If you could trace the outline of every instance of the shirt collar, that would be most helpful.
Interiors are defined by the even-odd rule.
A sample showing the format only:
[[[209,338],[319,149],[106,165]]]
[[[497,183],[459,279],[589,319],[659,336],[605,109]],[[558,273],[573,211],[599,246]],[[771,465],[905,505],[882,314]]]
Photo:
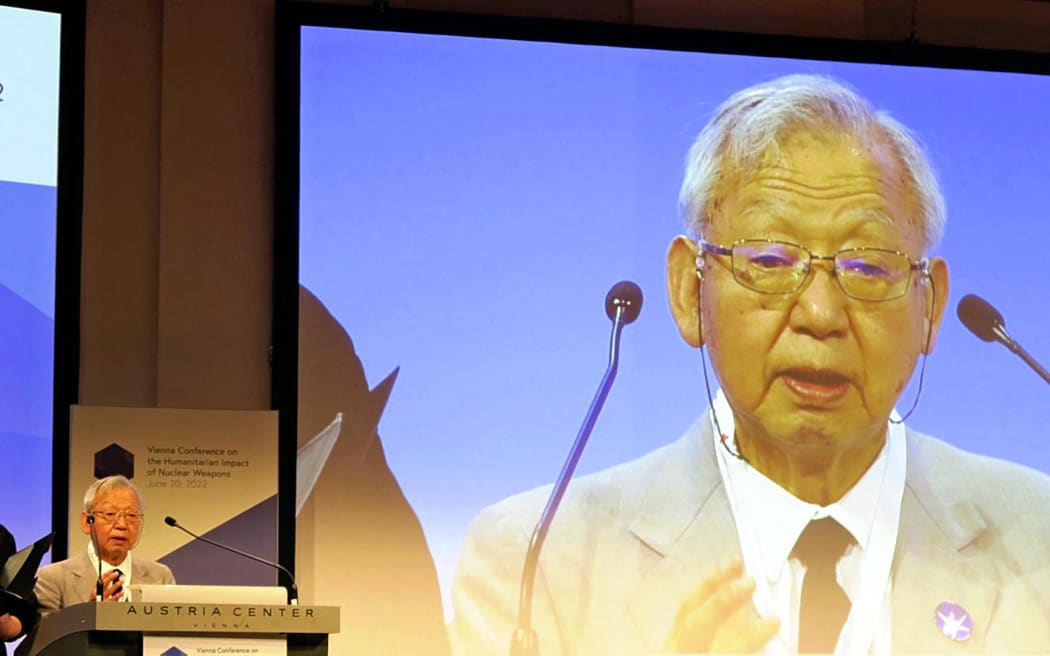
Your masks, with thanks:
[[[810,520],[831,516],[850,532],[860,549],[868,549],[880,496],[891,493],[885,484],[889,449],[905,449],[905,435],[901,424],[889,424],[886,442],[874,462],[842,498],[826,507],[799,499],[744,461],[732,455],[718,442],[722,440],[736,453],[735,426],[731,409],[723,392],[719,390],[713,404],[712,421],[717,421],[714,428],[716,448],[723,465],[722,470],[726,485],[737,500],[743,517],[747,517],[762,559],[766,577],[772,580],[778,578],[799,536]],[[717,435],[720,426],[725,436]]]
[[[130,550],[126,555],[124,560],[118,565],[112,565],[106,561],[102,561],[101,566],[101,573],[104,574],[113,569],[120,569],[124,576],[126,581],[130,581],[132,569],[132,555]],[[99,558],[94,548],[94,546],[89,540],[88,545],[88,554],[93,566],[97,569],[99,568]]]

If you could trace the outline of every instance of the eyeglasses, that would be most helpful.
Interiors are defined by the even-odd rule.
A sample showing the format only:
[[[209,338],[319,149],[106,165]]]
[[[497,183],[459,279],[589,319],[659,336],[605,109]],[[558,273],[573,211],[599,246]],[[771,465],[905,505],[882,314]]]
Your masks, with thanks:
[[[93,515],[96,519],[107,524],[115,524],[120,518],[124,518],[128,524],[140,524],[144,518],[144,514],[136,512],[120,511],[91,511],[89,514]]]
[[[832,262],[834,275],[844,293],[850,298],[866,301],[889,301],[903,296],[908,289],[913,271],[918,271],[925,277],[929,272],[927,259],[913,260],[906,254],[893,250],[867,247],[842,249],[832,255],[816,255],[804,247],[793,243],[771,240],[743,239],[727,247],[698,241],[699,250],[696,260],[697,273],[702,274],[704,253],[730,256],[734,279],[743,286],[754,291],[767,294],[790,294],[800,289],[808,276],[814,261]]]

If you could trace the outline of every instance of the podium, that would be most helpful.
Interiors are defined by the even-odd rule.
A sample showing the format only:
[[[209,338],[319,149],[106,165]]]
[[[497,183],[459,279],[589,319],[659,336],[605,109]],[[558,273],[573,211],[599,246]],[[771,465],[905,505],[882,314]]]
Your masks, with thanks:
[[[328,656],[328,634],[339,633],[339,607],[210,603],[162,602],[99,603],[88,602],[61,609],[43,618],[34,632],[20,645],[16,654],[20,656],[142,656],[143,635],[169,635],[176,644],[179,637],[254,638],[287,640],[287,654],[298,656]]]

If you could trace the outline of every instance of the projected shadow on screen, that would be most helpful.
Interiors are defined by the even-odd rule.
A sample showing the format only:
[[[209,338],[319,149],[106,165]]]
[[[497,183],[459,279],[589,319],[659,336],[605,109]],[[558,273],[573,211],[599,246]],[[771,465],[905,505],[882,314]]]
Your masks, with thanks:
[[[342,607],[341,633],[333,638],[334,653],[440,655],[449,653],[435,568],[420,524],[389,467],[374,424],[383,408],[376,408],[377,395],[370,395],[363,368],[348,334],[310,290],[299,287],[299,359],[298,444],[301,449],[342,413],[340,432],[310,494],[297,516],[296,573],[305,602]]]

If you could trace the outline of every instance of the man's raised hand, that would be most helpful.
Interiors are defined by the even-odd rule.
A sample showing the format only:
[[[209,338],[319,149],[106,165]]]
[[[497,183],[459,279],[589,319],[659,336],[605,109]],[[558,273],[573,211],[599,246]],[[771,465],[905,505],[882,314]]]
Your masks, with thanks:
[[[664,648],[665,653],[694,653],[739,654],[754,653],[763,648],[778,632],[780,624],[777,618],[760,618],[751,602],[755,586],[754,581],[745,575],[742,563],[738,557],[726,561],[700,583],[694,592],[681,605]]]

